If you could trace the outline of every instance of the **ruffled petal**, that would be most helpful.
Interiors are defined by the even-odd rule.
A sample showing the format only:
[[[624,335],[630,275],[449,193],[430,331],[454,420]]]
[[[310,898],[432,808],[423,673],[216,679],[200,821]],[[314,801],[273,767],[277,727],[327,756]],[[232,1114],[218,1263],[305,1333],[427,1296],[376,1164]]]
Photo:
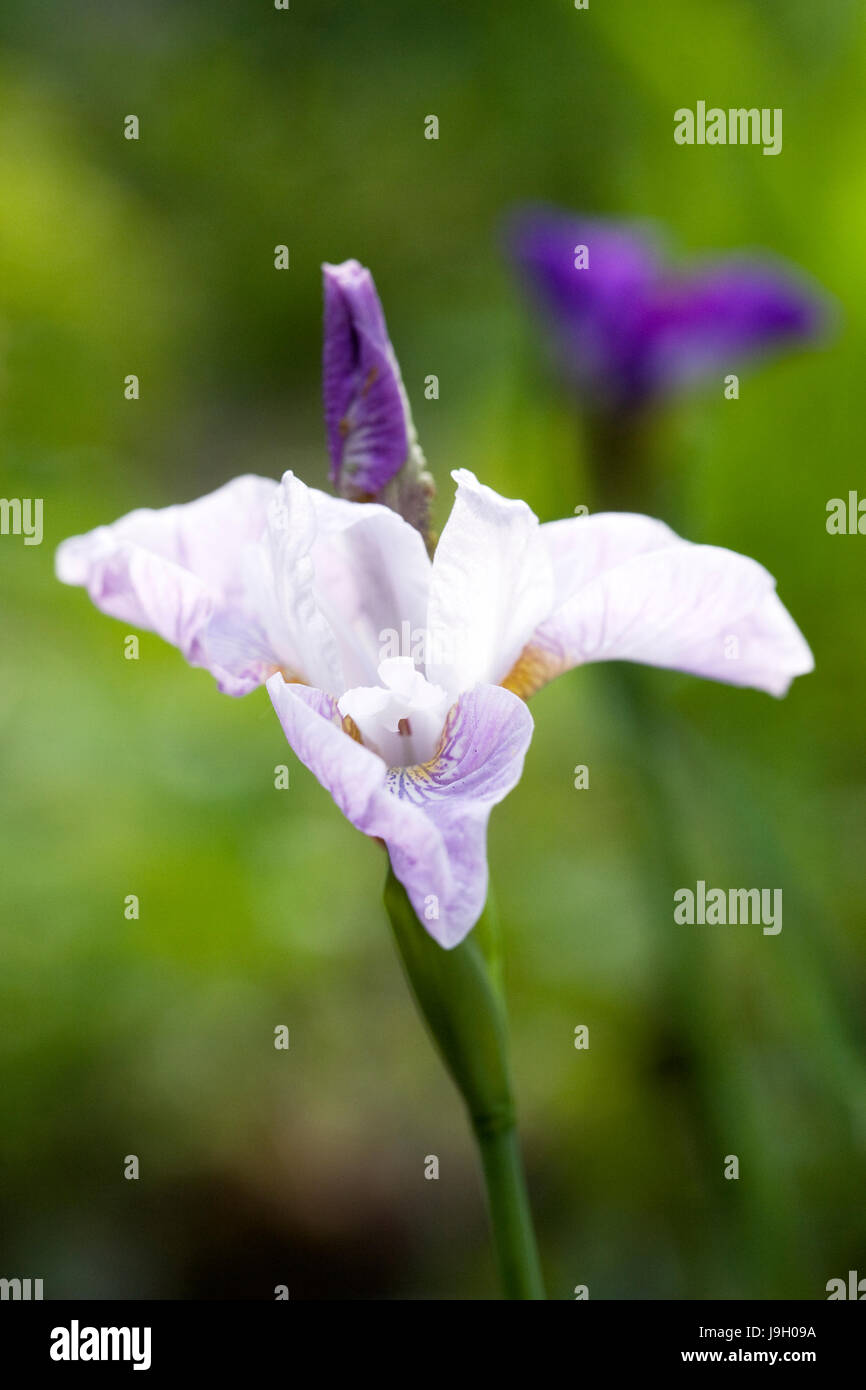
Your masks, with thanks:
[[[191,665],[209,665],[203,635],[214,617],[241,604],[244,586],[244,553],[263,533],[268,507],[278,488],[275,481],[248,475],[236,479],[214,492],[195,501],[158,510],[138,509],[112,524],[62,542],[56,554],[56,575],[65,583],[84,586],[98,608],[109,615],[154,632],[179,648]]]

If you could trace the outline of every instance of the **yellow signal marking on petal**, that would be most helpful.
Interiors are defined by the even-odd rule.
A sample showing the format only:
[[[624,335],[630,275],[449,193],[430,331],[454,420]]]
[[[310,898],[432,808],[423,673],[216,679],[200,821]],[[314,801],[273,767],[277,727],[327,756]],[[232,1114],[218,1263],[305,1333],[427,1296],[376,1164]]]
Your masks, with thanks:
[[[432,782],[433,778],[433,770],[436,760],[434,759],[424,764],[418,764],[398,769],[402,775],[407,776],[416,784],[420,784]]]
[[[530,645],[525,647],[517,661],[501,684],[505,688],[525,700],[562,672],[563,666],[561,660],[552,652],[548,651],[537,645]]]
[[[359,728],[353,719],[347,714],[342,717],[342,730],[345,733],[359,744],[363,744],[363,740]]]

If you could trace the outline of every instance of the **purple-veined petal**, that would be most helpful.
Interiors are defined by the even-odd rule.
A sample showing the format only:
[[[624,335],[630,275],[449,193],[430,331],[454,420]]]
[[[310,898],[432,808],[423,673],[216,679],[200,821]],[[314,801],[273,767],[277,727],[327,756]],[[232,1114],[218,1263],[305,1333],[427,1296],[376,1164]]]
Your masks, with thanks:
[[[58,547],[55,570],[62,582],[85,586],[95,605],[109,615],[152,631],[179,648],[191,665],[210,666],[203,644],[205,631],[216,615],[237,608],[242,602],[245,550],[259,539],[264,528],[268,506],[277,491],[276,482],[247,474],[195,501],[158,510],[140,509],[84,535],[69,538]]]
[[[813,657],[805,640],[776,594],[774,579],[759,563],[729,550],[679,541],[675,544],[642,552],[587,581],[539,627],[505,684],[525,697],[559,673],[589,661],[626,660],[679,670],[736,685],[752,686],[777,696],[785,694],[792,679],[813,669]]]
[[[383,311],[370,272],[353,259],[341,264],[323,266],[325,306],[323,381],[325,415],[331,463],[331,480],[339,493],[354,500],[369,500],[378,496],[408,460],[411,429],[407,404],[397,361],[389,339]]]
[[[429,589],[427,677],[455,695],[479,682],[497,684],[503,680],[536,627],[550,613],[554,599],[553,568],[536,516],[524,502],[504,498],[479,482],[469,470],[456,470],[452,475],[458,484],[457,496],[435,552]]]
[[[532,731],[532,719],[522,701],[501,687],[479,686],[463,695],[449,713],[437,756],[424,767],[389,770],[383,760],[344,731],[336,700],[320,691],[292,685],[276,675],[268,681],[268,690],[287,738],[295,753],[330,793],[342,813],[363,833],[385,840],[396,875],[405,886],[419,920],[441,945],[451,949],[471,930],[483,910],[487,892],[486,830],[490,811],[518,782]]]

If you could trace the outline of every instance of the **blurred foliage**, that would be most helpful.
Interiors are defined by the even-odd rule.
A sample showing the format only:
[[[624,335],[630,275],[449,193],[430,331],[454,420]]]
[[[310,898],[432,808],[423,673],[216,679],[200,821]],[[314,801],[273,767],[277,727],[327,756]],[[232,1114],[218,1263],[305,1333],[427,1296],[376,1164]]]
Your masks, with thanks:
[[[552,1297],[588,1282],[593,1297],[823,1297],[826,1280],[866,1261],[862,832],[865,797],[863,541],[825,533],[825,502],[860,484],[859,404],[866,353],[866,167],[863,156],[864,33],[856,0],[719,0],[572,4],[294,0],[289,13],[249,0],[32,3],[0,11],[0,451],[3,495],[45,498],[44,545],[2,537],[2,776],[4,791],[0,1069],[0,1274],[43,1277],[48,1297],[269,1297],[280,1282],[296,1297],[486,1297],[494,1281],[473,1154],[459,1105],[413,1013],[380,907],[385,863],[288,752],[264,691],[233,703],[149,634],[137,663],[122,660],[124,630],[52,578],[55,543],[134,507],[188,499],[245,470],[325,482],[319,395],[320,261],[356,256],[373,268],[446,516],[452,467],[464,465],[550,519],[594,498],[578,423],[546,375],[537,335],[500,251],[501,216],[524,198],[664,223],[684,254],[757,246],[796,260],[839,300],[841,328],[832,345],[744,374],[738,403],[713,386],[662,420],[651,458],[660,509],[693,539],[739,548],[766,563],[816,652],[817,669],[782,702],[657,671],[624,683],[603,668],[574,672],[532,702],[537,728],[522,784],[492,817],[490,862],[507,940],[514,1057],[531,1181]],[[698,100],[784,108],[784,152],[676,147],[672,111]],[[701,878],[713,884],[783,886],[784,930],[675,928],[672,891]],[[274,272],[273,246],[290,245],[291,272]],[[141,1181],[122,1181],[125,1154],[140,1155]],[[141,375],[141,401],[123,400],[126,373]],[[440,1156],[440,1182],[422,1180],[425,1154]],[[740,1155],[740,1182],[723,1180],[725,1154]],[[591,790],[573,790],[575,764],[590,765]],[[274,790],[273,768],[290,763],[291,790]],[[441,400],[423,399],[426,373],[440,374]],[[575,1024],[590,1025],[590,1051],[573,1050]],[[273,1050],[276,1024],[291,1027],[290,1052]],[[126,894],[141,895],[140,921],[123,919]],[[138,143],[121,138],[128,112],[142,122]],[[429,112],[442,122],[438,144],[422,139]]]

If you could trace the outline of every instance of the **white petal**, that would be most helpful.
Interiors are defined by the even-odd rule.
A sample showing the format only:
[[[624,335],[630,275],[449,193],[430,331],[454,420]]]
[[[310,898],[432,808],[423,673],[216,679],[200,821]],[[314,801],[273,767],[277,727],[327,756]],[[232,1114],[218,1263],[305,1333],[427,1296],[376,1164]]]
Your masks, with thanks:
[[[335,694],[344,688],[342,665],[334,634],[323,612],[317,595],[313,549],[317,539],[318,525],[313,491],[287,471],[269,511],[265,540],[259,556],[259,570],[250,580],[256,606],[261,614],[270,645],[278,657],[278,664],[284,671],[298,674],[306,683]]]
[[[757,562],[727,549],[679,543],[638,555],[597,576],[569,598],[537,632],[505,684],[525,696],[561,671],[585,662],[618,659],[677,669],[733,684],[753,686],[778,696],[785,693],[793,677],[811,671],[814,663],[808,646],[776,594],[774,578]]]
[[[564,602],[596,576],[637,555],[677,543],[680,539],[668,524],[641,514],[610,512],[563,519],[541,525],[541,533],[553,565],[557,606]]]
[[[376,750],[389,766],[403,767],[425,763],[433,757],[441,736],[450,703],[447,693],[440,687],[429,683],[410,658],[387,658],[379,667],[379,686],[354,688],[346,692],[338,702],[340,713],[352,719],[366,745]]]
[[[242,634],[252,629],[254,619],[244,603],[244,556],[263,534],[267,508],[278,487],[273,480],[243,475],[203,498],[159,510],[139,509],[113,523],[64,541],[57,550],[56,571],[63,583],[85,585],[94,604],[107,614],[155,632],[178,647],[192,664],[208,666],[221,682],[225,672],[208,658],[206,633],[213,622],[232,622]],[[265,664],[256,678],[251,675],[252,653],[246,647],[237,657],[248,670],[244,690],[265,679],[274,666]]]
[[[344,686],[376,684],[379,664],[387,655],[412,655],[413,635],[422,643],[430,578],[430,562],[420,534],[393,510],[377,504],[353,503],[311,489],[318,530],[314,554],[316,598],[336,637],[344,674]]]
[[[525,502],[506,499],[482,484],[467,470],[456,470],[452,475],[458,484],[457,496],[434,555],[428,614],[428,677],[455,695],[479,682],[496,684],[504,679],[537,625],[551,612],[554,597],[553,570],[537,519]]]

